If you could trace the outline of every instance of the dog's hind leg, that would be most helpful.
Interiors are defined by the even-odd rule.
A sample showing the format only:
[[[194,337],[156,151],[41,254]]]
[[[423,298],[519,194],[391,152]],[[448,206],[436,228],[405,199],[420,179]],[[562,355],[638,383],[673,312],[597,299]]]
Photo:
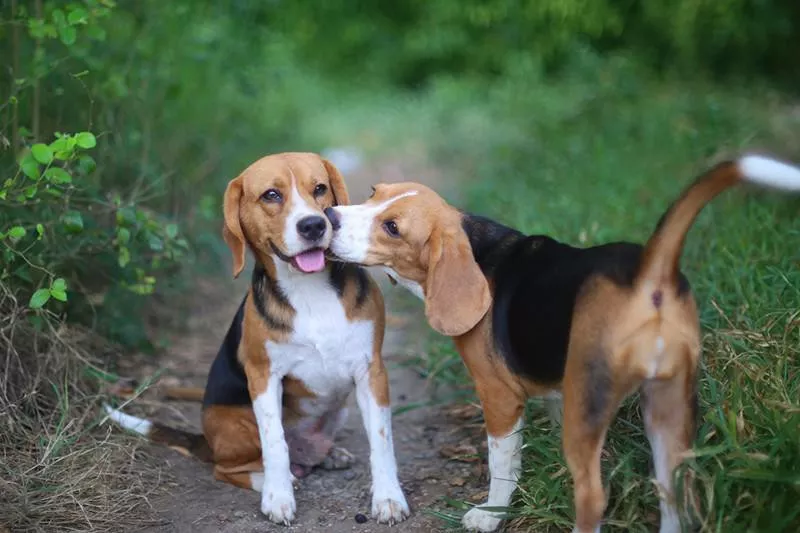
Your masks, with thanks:
[[[691,447],[695,437],[697,412],[696,377],[687,357],[686,370],[667,380],[649,380],[644,383],[642,389],[643,409],[645,426],[652,450],[656,481],[659,486],[660,513],[661,511],[660,533],[680,533],[681,527],[676,505],[673,478],[674,471],[680,464]]]
[[[618,408],[622,398],[607,357],[600,349],[584,353],[582,357],[570,355],[562,388],[564,402],[563,435],[563,446],[567,463],[573,479],[576,523],[573,533],[595,533],[600,531],[600,524],[607,504],[601,476],[601,455],[607,430]]]

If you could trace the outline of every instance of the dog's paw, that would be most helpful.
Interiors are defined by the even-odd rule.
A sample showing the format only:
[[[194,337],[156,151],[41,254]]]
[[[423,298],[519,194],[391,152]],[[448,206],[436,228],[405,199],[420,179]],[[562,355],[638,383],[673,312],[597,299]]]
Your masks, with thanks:
[[[291,521],[295,519],[296,506],[295,499],[292,490],[273,490],[265,487],[262,497],[261,504],[261,512],[271,521],[278,524],[290,525]]]
[[[587,533],[601,533],[601,531],[600,526],[597,526],[597,527],[589,532]],[[572,533],[585,533],[585,531],[583,530],[578,529],[577,526],[572,530]]]
[[[372,515],[378,523],[384,523],[390,525],[401,522],[409,516],[410,512],[408,505],[404,496],[401,493],[393,498],[383,498],[379,497],[373,498],[372,507]]]
[[[410,512],[408,504],[399,483],[392,483],[381,486],[373,486],[372,509],[372,515],[378,523],[392,524],[401,522],[409,516]]]
[[[502,520],[501,516],[497,513],[486,511],[475,507],[468,511],[462,518],[462,524],[465,529],[472,531],[491,532],[496,530]]]
[[[355,463],[355,456],[347,450],[343,448],[334,446],[330,450],[328,454],[320,466],[324,469],[329,470],[338,470],[350,468]]]

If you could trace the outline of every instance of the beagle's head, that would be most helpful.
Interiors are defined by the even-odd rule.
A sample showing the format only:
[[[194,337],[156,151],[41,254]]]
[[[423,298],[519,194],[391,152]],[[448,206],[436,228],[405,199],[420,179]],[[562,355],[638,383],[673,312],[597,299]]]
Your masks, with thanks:
[[[462,215],[428,187],[415,183],[384,183],[375,186],[371,197],[364,204],[332,208],[324,211],[334,226],[334,235],[329,251],[342,260],[369,266],[384,266],[391,277],[425,300],[426,315],[431,326],[442,334],[453,336],[461,335],[474,328],[491,306],[491,295],[487,281],[473,257],[472,249],[462,225]]]
[[[288,262],[298,270],[306,273],[322,271],[325,266],[325,251],[331,242],[332,230],[330,222],[324,215],[324,209],[349,203],[348,193],[341,175],[330,162],[313,153],[282,153],[264,157],[252,164],[236,178],[230,181],[224,195],[224,219],[223,236],[232,253],[234,278],[244,269],[246,246],[250,247],[257,257],[272,256],[276,260]]]

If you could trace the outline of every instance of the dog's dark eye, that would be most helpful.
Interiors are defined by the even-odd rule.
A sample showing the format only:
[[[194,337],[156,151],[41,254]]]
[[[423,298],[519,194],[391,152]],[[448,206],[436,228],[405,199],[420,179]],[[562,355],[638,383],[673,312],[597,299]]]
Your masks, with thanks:
[[[327,192],[328,188],[325,184],[317,184],[313,192],[313,196],[316,197],[320,197],[324,195]]]
[[[393,237],[399,237],[400,233],[396,223],[392,220],[388,220],[383,223],[383,227],[386,233]]]
[[[282,195],[278,190],[274,189],[269,189],[261,197],[264,201],[272,203],[280,203],[282,200]]]

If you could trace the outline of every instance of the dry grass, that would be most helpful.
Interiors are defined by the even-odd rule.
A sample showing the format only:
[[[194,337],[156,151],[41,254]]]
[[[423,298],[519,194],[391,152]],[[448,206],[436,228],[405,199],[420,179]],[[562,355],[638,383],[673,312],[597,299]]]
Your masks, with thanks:
[[[147,497],[158,485],[156,470],[142,467],[142,454],[123,434],[111,432],[108,426],[99,427],[97,383],[93,383],[87,370],[113,354],[113,349],[89,332],[57,324],[45,318],[37,328],[6,287],[0,284],[0,531],[123,531],[150,519]]]

